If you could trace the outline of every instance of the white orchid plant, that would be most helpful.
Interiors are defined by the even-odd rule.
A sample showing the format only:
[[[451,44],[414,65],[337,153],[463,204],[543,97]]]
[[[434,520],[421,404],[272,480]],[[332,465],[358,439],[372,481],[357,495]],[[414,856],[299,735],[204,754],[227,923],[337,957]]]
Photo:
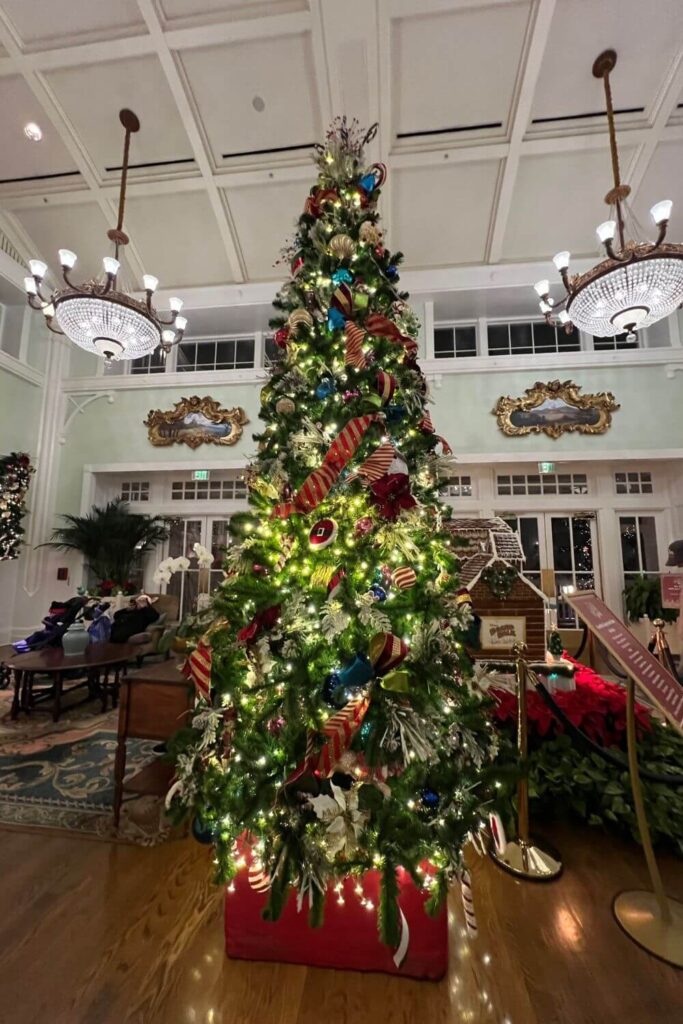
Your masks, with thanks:
[[[176,572],[189,570],[191,565],[190,558],[183,556],[169,557],[161,561],[154,572],[153,580],[157,585],[168,584]],[[214,561],[212,553],[205,547],[196,542],[193,546],[193,556],[196,560],[199,569],[209,569]]]

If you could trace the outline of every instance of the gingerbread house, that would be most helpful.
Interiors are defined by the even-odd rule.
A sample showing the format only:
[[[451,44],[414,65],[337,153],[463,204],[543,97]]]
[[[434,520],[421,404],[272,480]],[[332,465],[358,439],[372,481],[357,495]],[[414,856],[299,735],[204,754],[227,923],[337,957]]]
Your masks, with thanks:
[[[499,517],[488,519],[453,519],[446,525],[458,541],[457,553],[460,558],[459,583],[470,592],[474,612],[481,618],[480,648],[469,653],[482,660],[510,657],[515,642],[521,641],[527,645],[527,656],[532,660],[543,660],[546,649],[545,624],[545,598],[542,592],[521,573],[525,559],[519,536]]]

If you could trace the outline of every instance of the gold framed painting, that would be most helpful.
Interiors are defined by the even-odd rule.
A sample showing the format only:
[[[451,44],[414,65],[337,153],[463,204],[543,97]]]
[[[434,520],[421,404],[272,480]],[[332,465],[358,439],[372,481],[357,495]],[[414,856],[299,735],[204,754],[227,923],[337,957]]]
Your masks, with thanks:
[[[507,436],[518,436],[543,433],[552,438],[557,438],[566,433],[603,434],[611,425],[612,413],[620,408],[611,392],[581,394],[581,387],[571,381],[552,380],[546,383],[538,382],[526,390],[521,398],[501,397],[492,411],[497,418],[499,427]]]
[[[230,446],[236,444],[242,436],[243,428],[249,421],[244,409],[238,407],[230,409],[222,408],[219,402],[208,396],[201,397],[196,395],[188,398],[183,397],[170,411],[151,410],[143,424],[148,428],[148,437],[153,446],[169,446],[175,444],[185,444],[194,450],[204,443]]]

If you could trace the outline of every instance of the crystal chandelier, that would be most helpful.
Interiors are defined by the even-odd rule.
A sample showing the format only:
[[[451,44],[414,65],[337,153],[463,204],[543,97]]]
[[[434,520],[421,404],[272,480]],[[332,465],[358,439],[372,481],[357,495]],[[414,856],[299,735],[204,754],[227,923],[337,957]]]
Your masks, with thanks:
[[[635,338],[636,331],[670,315],[683,302],[683,245],[664,242],[672,208],[669,199],[655,203],[650,212],[657,231],[655,241],[636,241],[627,235],[627,230],[636,236],[635,220],[626,203],[631,187],[621,183],[614,116],[609,76],[616,64],[617,56],[615,50],[607,50],[596,59],[593,66],[593,75],[604,83],[614,185],[605,197],[605,203],[613,209],[613,218],[602,223],[595,229],[599,240],[604,246],[607,258],[581,275],[569,276],[570,252],[562,251],[553,256],[553,262],[560,273],[566,294],[557,304],[550,296],[549,280],[539,281],[533,286],[540,299],[540,308],[549,324],[560,323],[569,334],[574,326],[594,336],[607,337],[625,333],[628,338]]]
[[[152,354],[159,346],[163,357],[181,340],[188,321],[180,314],[183,304],[181,299],[172,296],[169,303],[172,316],[163,320],[152,305],[152,297],[158,285],[158,278],[146,273],[143,278],[146,299],[138,300],[119,287],[119,250],[130,241],[123,228],[130,141],[130,136],[140,129],[139,119],[132,111],[125,109],[118,114],[125,133],[117,226],[106,233],[113,245],[115,254],[103,257],[104,279],[93,278],[81,284],[74,283],[69,275],[77,260],[76,254],[68,249],[60,249],[58,253],[65,287],[57,288],[46,298],[41,289],[48,265],[36,258],[29,261],[31,275],[24,279],[29,306],[43,313],[47,326],[53,333],[64,335],[85,350],[103,357],[107,367],[115,360],[132,360]]]

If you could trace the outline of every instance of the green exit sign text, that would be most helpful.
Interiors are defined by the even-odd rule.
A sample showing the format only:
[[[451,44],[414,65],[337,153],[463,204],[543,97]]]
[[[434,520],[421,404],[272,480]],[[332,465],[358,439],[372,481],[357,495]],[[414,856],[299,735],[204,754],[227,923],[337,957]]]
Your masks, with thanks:
[[[209,470],[194,470],[193,473],[193,479],[196,481],[205,481],[209,479]]]
[[[555,468],[555,464],[552,462],[538,462],[538,469],[540,474],[549,474],[554,472]]]

